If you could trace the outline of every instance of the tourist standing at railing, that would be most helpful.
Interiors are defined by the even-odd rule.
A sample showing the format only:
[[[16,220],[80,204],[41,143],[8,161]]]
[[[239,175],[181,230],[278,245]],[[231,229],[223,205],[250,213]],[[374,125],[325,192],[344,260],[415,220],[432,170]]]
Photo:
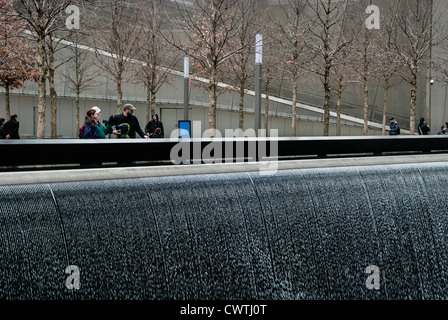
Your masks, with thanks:
[[[153,114],[152,116],[152,120],[146,125],[145,130],[146,133],[149,138],[163,138],[164,136],[164,131],[163,124],[159,119],[158,115],[157,114]]]
[[[140,135],[143,138],[148,138],[145,134],[141,129],[138,119],[133,115],[133,111],[137,109],[131,104],[126,104],[124,107],[124,111],[122,114],[118,114],[110,117],[106,129],[105,133],[108,134],[112,133],[121,137],[132,138],[136,138],[136,133]],[[122,131],[126,128],[126,132]],[[115,130],[112,129],[115,125]]]
[[[19,123],[17,114],[11,114],[11,119],[4,124],[3,130],[6,137],[6,139],[20,139],[19,132]]]
[[[98,137],[98,129],[94,116],[97,110],[91,109],[89,110],[88,110],[85,118],[83,126],[80,129],[80,138],[83,139],[97,139]]]
[[[421,118],[419,123],[418,128],[419,135],[429,135],[430,129],[430,127],[425,123],[425,119],[423,118]]]
[[[100,119],[101,117],[101,110],[99,107],[95,106],[91,108],[94,110],[95,110],[95,114],[93,116],[93,120],[95,121],[98,131],[98,138],[101,139],[105,139],[106,133],[106,127],[102,124]]]

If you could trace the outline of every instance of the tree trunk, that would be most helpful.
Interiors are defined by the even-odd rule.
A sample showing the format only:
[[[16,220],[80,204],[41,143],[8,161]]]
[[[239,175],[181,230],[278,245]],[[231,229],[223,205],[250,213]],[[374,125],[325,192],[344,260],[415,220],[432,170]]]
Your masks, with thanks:
[[[239,96],[240,94],[239,105],[239,129],[241,129],[241,133],[244,129],[244,93],[245,89],[244,87],[244,83],[241,83],[240,85]]]
[[[337,136],[341,136],[341,110],[342,92],[342,88],[339,88],[338,92],[337,93],[337,110],[336,129],[336,134]]]
[[[7,122],[9,120],[11,116],[10,103],[10,87],[8,83],[6,83],[5,90],[6,90],[5,97],[6,116],[6,118]]]
[[[387,79],[385,80],[384,93],[384,97],[383,102],[384,100],[383,109],[382,130],[382,135],[385,136],[386,134],[386,130],[387,114],[388,96],[389,84],[389,80]]]
[[[297,106],[297,91],[298,85],[297,72],[295,72],[293,81],[293,94],[292,99],[291,118],[291,136],[293,137],[297,136],[297,114],[296,110]]]
[[[369,90],[368,87],[368,78],[367,74],[368,73],[364,73],[363,82],[364,80],[364,122],[363,135],[366,136],[368,135],[368,106],[369,108],[368,101]],[[366,72],[366,68],[365,71]]]
[[[212,70],[211,72],[209,88],[209,99],[210,103],[209,112],[209,124],[208,128],[211,130],[215,130],[216,128],[216,118],[217,96],[217,87],[215,78],[215,74],[216,70]],[[214,136],[213,132],[210,134]]]
[[[39,34],[38,37],[38,72],[39,76],[38,85],[38,118],[37,139],[45,139],[45,126],[46,118],[45,120],[46,108],[46,79],[45,56],[45,34]]]
[[[75,100],[76,110],[76,123],[75,138],[79,137],[78,136],[79,131],[80,127],[80,87],[78,84],[76,87],[76,96]]]
[[[122,80],[123,79],[119,78],[117,80],[117,114],[123,113],[122,112],[122,98],[123,94],[122,89]]]
[[[330,112],[330,106],[331,88],[329,83],[330,79],[330,65],[327,61],[325,68],[324,83],[324,96],[325,94],[324,103],[324,136],[329,136],[329,132]]]
[[[265,102],[265,109],[264,124],[264,128],[266,131],[266,137],[268,137],[270,136],[269,131],[269,105],[270,107],[269,100],[269,85],[268,83],[266,88],[265,95],[266,95]]]
[[[151,116],[156,113],[156,94],[157,96],[156,90],[157,89],[153,88],[151,90]]]
[[[50,41],[48,49],[49,57],[49,69],[48,67],[49,74],[48,78],[50,91],[51,107],[51,139],[57,139],[57,94],[55,86],[55,78],[54,55],[54,50]]]
[[[417,94],[417,67],[414,65],[412,68],[411,90],[411,94],[410,113],[410,135],[414,135],[415,131],[416,108]]]
[[[146,123],[149,123],[151,119],[151,112],[152,114],[151,105],[151,91],[149,83],[149,81],[146,85]]]

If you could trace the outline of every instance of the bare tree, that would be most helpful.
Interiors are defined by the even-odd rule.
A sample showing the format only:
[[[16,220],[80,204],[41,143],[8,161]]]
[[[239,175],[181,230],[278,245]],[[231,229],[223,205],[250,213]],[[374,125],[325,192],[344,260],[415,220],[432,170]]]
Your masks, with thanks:
[[[353,66],[354,62],[352,58],[352,51],[353,49],[350,45],[341,50],[335,60],[336,62],[331,70],[331,78],[330,85],[332,92],[336,95],[337,99],[336,110],[336,135],[341,137],[341,114],[342,98],[343,94],[350,85],[357,82],[357,76],[354,70]]]
[[[98,70],[92,68],[93,64],[93,57],[91,52],[83,48],[82,40],[84,40],[84,35],[80,32],[75,32],[71,38],[72,45],[67,48],[68,54],[70,59],[67,64],[67,68],[64,74],[64,78],[67,82],[68,87],[75,91],[76,121],[75,136],[76,136],[80,127],[80,94],[84,91],[91,89],[98,85],[97,79],[99,75]]]
[[[0,86],[5,88],[6,92],[5,97],[6,117],[9,118],[11,113],[10,108],[10,91],[15,88],[23,88],[25,80],[37,81],[38,76],[36,68],[36,59],[37,51],[29,46],[29,39],[22,34],[26,25],[17,19],[12,0],[0,0],[0,7],[3,9],[0,16]]]
[[[61,46],[61,42],[64,40],[67,35],[59,34],[56,38],[56,32],[50,32],[46,38],[46,60],[45,60],[47,72],[46,75],[48,80],[49,86],[50,95],[51,115],[51,139],[57,139],[57,94],[55,82],[55,74],[57,69],[62,65],[68,61],[64,60],[57,61],[56,57],[59,51],[65,48],[65,45]]]
[[[225,64],[225,66],[229,71],[230,77],[230,81],[239,93],[239,129],[244,130],[244,98],[247,90],[251,85],[250,81],[254,75],[254,61],[253,56],[255,41],[255,35],[260,28],[257,27],[256,20],[258,13],[256,9],[256,0],[250,0],[248,1],[239,1],[236,5],[236,13],[240,22],[237,29],[234,40],[230,45],[230,50],[235,52],[235,54],[229,58]]]
[[[448,36],[446,21],[446,16],[447,10],[438,1],[436,4],[432,1],[424,0],[398,0],[397,11],[395,16],[397,25],[403,40],[395,43],[396,52],[403,58],[408,73],[402,74],[403,79],[408,82],[411,86],[410,119],[410,131],[411,135],[415,133],[416,121],[416,110],[418,86],[418,77],[421,70],[421,65],[426,66],[430,57],[430,51],[432,47],[446,43]]]
[[[265,105],[264,126],[267,136],[269,136],[269,122],[270,100],[271,88],[274,84],[278,73],[285,64],[278,58],[278,52],[274,45],[268,45],[274,43],[271,36],[267,36],[265,40],[266,46],[264,46],[263,59],[263,84],[265,96]]]
[[[37,42],[38,52],[37,66],[38,72],[38,121],[37,138],[42,140],[45,136],[46,104],[46,75],[47,71],[46,58],[46,40],[52,33],[63,25],[65,21],[64,16],[66,8],[75,1],[69,0],[64,1],[56,0],[16,0],[16,4],[15,8],[17,16],[25,21],[33,36]]]
[[[377,54],[378,50],[375,46],[378,42],[374,40],[379,36],[379,31],[375,29],[370,29],[364,26],[364,22],[366,17],[365,12],[367,7],[373,4],[373,0],[360,0],[354,5],[355,23],[363,28],[361,30],[353,43],[354,48],[353,52],[356,62],[354,65],[354,69],[358,76],[358,82],[363,86],[363,118],[364,122],[363,127],[363,135],[368,136],[369,106],[369,86],[371,78],[371,73],[374,71],[372,66],[377,58]]]
[[[308,29],[308,36],[305,40],[306,46],[313,52],[314,60],[311,66],[311,70],[319,76],[322,82],[324,90],[324,103],[323,107],[324,115],[324,129],[323,136],[329,136],[330,107],[331,87],[330,83],[331,71],[335,63],[335,59],[337,55],[341,50],[352,42],[354,38],[354,34],[347,35],[348,25],[347,26],[348,18],[347,11],[351,4],[351,0],[343,0],[339,1],[327,0],[307,0],[309,10],[305,11],[311,25]],[[355,28],[356,31],[361,28]]]
[[[141,35],[141,31],[135,22],[139,20],[140,9],[137,5],[127,4],[120,0],[109,0],[106,5],[98,4],[94,4],[94,17],[90,28],[95,34],[95,52],[98,62],[97,66],[104,71],[116,82],[117,90],[117,113],[121,113],[122,109],[123,89],[122,90],[123,83],[129,80],[133,77],[127,73],[134,58],[138,55],[139,49],[139,40]]]
[[[179,60],[178,53],[162,36],[162,31],[165,26],[165,17],[163,4],[163,0],[153,0],[151,6],[143,10],[138,22],[141,33],[141,40],[139,46],[140,48],[138,58],[144,64],[136,64],[138,78],[142,79],[145,85],[147,94],[146,101],[147,107],[146,118],[146,122],[150,122],[150,116],[156,112],[156,96],[158,91],[164,84],[169,83],[169,78],[172,70]],[[139,5],[147,4],[147,1],[142,1]]]
[[[235,0],[192,0],[193,8],[187,7],[186,3],[181,4],[177,3],[178,9],[180,16],[178,20],[173,21],[174,27],[179,28],[180,32],[185,40],[181,42],[178,39],[178,35],[171,31],[166,37],[173,46],[192,58],[194,68],[196,71],[192,76],[193,79],[201,77],[208,79],[207,88],[210,103],[208,127],[212,132],[216,127],[216,116],[218,89],[218,82],[223,79],[225,73],[222,69],[224,63],[232,56],[242,48],[230,49],[229,45],[233,40],[237,31],[237,25],[241,22],[235,12],[235,7],[239,1]]]
[[[292,91],[291,124],[291,136],[296,136],[297,128],[297,100],[298,82],[300,77],[306,71],[302,66],[306,64],[312,53],[306,50],[305,42],[306,34],[309,28],[309,21],[305,21],[305,11],[307,3],[305,0],[288,0],[287,4],[281,5],[282,9],[283,15],[279,17],[271,19],[278,34],[276,38],[281,56],[286,58],[283,62],[284,68],[289,75],[293,86]]]
[[[402,82],[402,78],[396,75],[404,63],[401,56],[396,53],[396,43],[399,41],[395,18],[395,13],[397,9],[397,2],[388,2],[382,5],[382,14],[380,34],[375,40],[376,44],[375,43],[376,58],[374,62],[374,76],[378,81],[384,92],[383,99],[382,130],[382,135],[386,135],[386,129],[388,105],[389,90]]]

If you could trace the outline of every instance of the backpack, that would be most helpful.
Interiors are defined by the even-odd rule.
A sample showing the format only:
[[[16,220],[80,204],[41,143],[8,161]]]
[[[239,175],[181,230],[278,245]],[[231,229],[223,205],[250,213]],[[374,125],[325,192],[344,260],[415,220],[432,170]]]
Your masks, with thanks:
[[[79,139],[82,139],[83,136],[84,126],[81,126],[79,130],[79,131],[78,135]]]
[[[129,134],[130,126],[128,123],[123,123],[119,125],[117,125],[117,130],[119,130],[121,131],[121,135],[118,137],[125,139],[130,138]]]
[[[400,128],[401,127],[397,126],[397,135],[400,135]]]

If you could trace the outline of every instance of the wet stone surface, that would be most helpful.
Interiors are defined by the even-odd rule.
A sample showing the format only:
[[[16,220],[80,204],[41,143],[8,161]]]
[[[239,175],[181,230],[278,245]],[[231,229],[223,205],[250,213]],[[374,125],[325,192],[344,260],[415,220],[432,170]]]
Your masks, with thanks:
[[[0,187],[0,299],[236,299],[446,299],[448,282],[448,212],[446,206],[448,202],[448,164],[419,164],[360,168],[362,167],[282,171],[273,176],[261,176],[257,173],[247,173],[54,184],[11,187]],[[364,271],[371,264],[379,268],[379,290],[366,288],[366,280],[371,275]],[[71,265],[79,267],[79,289],[68,288],[66,268]]]

